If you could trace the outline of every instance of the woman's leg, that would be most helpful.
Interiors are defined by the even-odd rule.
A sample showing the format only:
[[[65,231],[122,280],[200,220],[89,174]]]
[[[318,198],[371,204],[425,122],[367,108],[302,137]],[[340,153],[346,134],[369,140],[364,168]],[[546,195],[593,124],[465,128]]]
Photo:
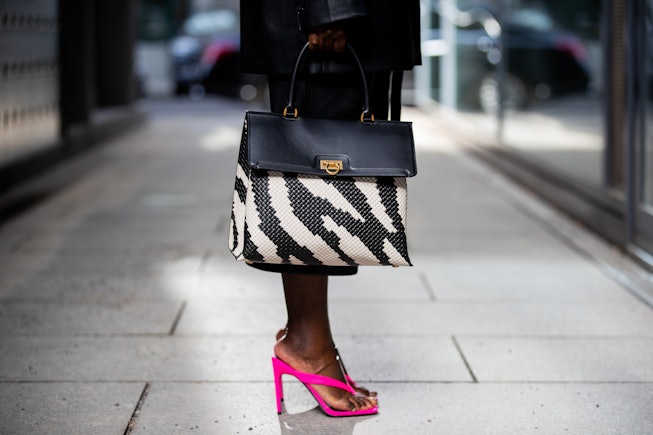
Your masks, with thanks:
[[[297,370],[309,373],[314,373],[345,381],[344,375],[337,361],[329,323],[327,298],[328,276],[324,275],[282,274],[286,304],[288,314],[287,335],[275,345],[275,355]],[[336,388],[315,385],[314,387],[329,406],[337,410],[368,409],[376,405],[376,399],[351,394]]]
[[[337,360],[329,323],[327,299],[328,275],[340,274],[335,271],[341,269],[345,275],[357,272],[355,268],[333,268],[328,272],[324,270],[311,274],[282,273],[283,282],[288,316],[287,333],[275,346],[275,355],[295,369],[303,372],[314,373],[345,381],[344,374]],[[357,119],[360,114],[362,96],[359,79],[356,75],[319,75],[306,77],[307,81],[299,80],[295,102],[302,110],[302,114],[347,119]],[[313,386],[329,406],[337,410],[368,409],[376,405],[375,397],[355,396],[343,390],[322,386]],[[370,77],[370,91],[371,101],[382,118],[387,116],[388,94],[388,73],[380,77]],[[288,77],[271,77],[268,78],[272,111],[280,113],[285,105],[289,86]]]

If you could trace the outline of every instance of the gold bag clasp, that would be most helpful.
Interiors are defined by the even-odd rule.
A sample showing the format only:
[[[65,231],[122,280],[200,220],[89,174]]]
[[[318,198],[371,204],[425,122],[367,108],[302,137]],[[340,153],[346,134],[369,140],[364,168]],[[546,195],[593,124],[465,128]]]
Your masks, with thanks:
[[[325,170],[328,175],[334,176],[338,174],[343,168],[343,162],[340,160],[320,160],[320,169]]]

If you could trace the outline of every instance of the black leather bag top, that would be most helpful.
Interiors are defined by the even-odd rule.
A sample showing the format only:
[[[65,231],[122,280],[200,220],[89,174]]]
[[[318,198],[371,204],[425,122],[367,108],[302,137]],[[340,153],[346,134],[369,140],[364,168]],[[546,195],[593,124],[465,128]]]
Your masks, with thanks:
[[[359,70],[363,88],[364,104],[360,120],[329,119],[301,117],[293,103],[296,77],[303,58],[308,51],[307,43],[297,57],[292,76],[287,107],[283,114],[250,111],[246,114],[248,161],[251,168],[257,170],[271,170],[302,174],[340,176],[387,176],[410,177],[416,175],[416,163],[411,123],[396,121],[375,121],[369,110],[369,97],[366,79],[361,62],[351,46],[346,45]]]
[[[248,150],[248,160],[251,168],[256,169],[315,175],[327,175],[324,162],[342,162],[335,176],[389,176],[412,177],[417,172],[411,123],[394,121],[367,121],[285,117],[280,114],[250,111],[246,114]]]

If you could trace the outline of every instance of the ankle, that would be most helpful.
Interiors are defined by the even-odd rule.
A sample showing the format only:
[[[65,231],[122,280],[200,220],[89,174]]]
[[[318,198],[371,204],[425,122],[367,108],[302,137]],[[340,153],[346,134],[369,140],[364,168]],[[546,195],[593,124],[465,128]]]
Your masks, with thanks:
[[[298,327],[296,328],[287,328],[285,336],[283,340],[295,351],[307,355],[305,356],[316,355],[320,355],[325,353],[329,353],[333,346],[332,338],[328,328],[308,328]]]
[[[335,360],[335,351],[329,339],[325,345],[323,340],[315,340],[300,334],[291,334],[289,333],[275,344],[274,351],[276,356],[290,364],[300,362],[307,369],[314,371],[318,370],[322,368],[333,360]]]

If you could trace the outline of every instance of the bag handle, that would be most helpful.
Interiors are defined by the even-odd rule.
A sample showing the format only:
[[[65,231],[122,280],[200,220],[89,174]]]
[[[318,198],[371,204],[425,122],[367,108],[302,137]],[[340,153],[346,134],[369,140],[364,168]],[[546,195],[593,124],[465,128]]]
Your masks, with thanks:
[[[287,118],[289,113],[294,115],[294,119],[298,117],[298,108],[294,105],[295,91],[295,85],[298,71],[308,50],[309,45],[307,42],[301,50],[296,59],[291,78],[288,101],[288,103],[284,109],[283,114]],[[361,76],[364,95],[364,103],[360,119],[361,122],[368,121],[374,122],[374,116],[370,111],[368,85],[362,64],[357,54],[351,45],[347,42],[346,47],[354,60]]]

